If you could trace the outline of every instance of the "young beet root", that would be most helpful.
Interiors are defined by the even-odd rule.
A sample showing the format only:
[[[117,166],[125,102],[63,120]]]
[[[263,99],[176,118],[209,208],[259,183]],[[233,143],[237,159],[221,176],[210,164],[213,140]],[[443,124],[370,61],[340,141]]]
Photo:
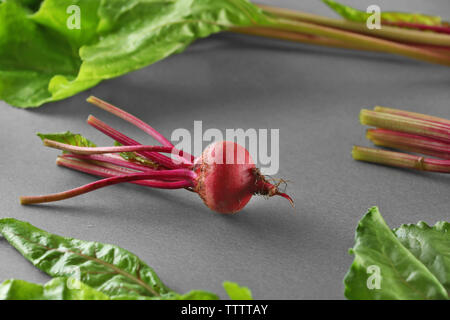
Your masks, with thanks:
[[[89,116],[88,123],[124,146],[104,147],[87,147],[70,145],[55,141],[45,139],[43,145],[65,151],[63,155],[58,157],[57,164],[69,168],[105,178],[80,187],[59,193],[42,196],[21,197],[20,200],[23,205],[58,201],[70,198],[111,185],[126,182],[159,189],[178,189],[183,188],[198,193],[204,202],[210,209],[223,214],[230,214],[237,213],[245,207],[253,195],[260,195],[271,197],[276,195],[287,198],[293,206],[293,201],[289,196],[278,189],[279,184],[272,184],[264,177],[256,167],[248,151],[243,147],[233,142],[223,141],[213,143],[206,148],[200,157],[196,158],[180,150],[175,149],[173,145],[152,127],[122,110],[94,97],[90,97],[88,101],[113,114],[135,125],[159,141],[164,146],[148,146],[142,145],[112,128],[94,117]],[[132,152],[152,164],[152,168],[136,161],[126,160],[121,158],[114,153]],[[175,156],[175,161],[160,153],[170,153]]]
[[[293,204],[292,200],[287,194],[279,192],[278,187],[268,182],[255,166],[251,157],[247,150],[240,145],[229,141],[221,141],[209,145],[203,152],[194,165],[194,170],[198,177],[195,184],[195,190],[200,196],[208,207],[213,210],[222,213],[235,213],[243,209],[253,195],[257,194],[270,197],[276,195],[282,196],[287,199]]]

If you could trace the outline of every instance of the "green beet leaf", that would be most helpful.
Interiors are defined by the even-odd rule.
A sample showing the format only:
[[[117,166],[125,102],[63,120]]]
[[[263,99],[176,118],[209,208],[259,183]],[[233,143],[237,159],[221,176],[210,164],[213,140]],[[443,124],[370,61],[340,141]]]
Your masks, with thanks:
[[[75,279],[69,278],[59,277],[53,279],[44,285],[31,283],[26,281],[13,279],[4,281],[0,286],[0,300],[109,300],[109,297],[103,293],[94,289]]]
[[[103,293],[90,287],[84,283],[74,278],[58,277],[53,279],[44,285],[32,283],[22,280],[13,279],[7,280],[0,284],[0,300],[218,300],[217,295],[203,291],[195,290],[183,295],[174,294],[165,296],[153,297],[134,295],[123,295],[110,297]]]
[[[11,2],[15,2],[29,9],[33,11],[39,10],[38,9],[43,0],[0,0],[0,3],[8,1]]]
[[[0,300],[13,299],[31,300],[38,299],[61,300],[103,300],[107,299],[116,300],[219,300],[216,294],[199,290],[193,290],[185,294],[179,294],[167,288],[152,269],[133,254],[119,247],[112,245],[67,238],[52,234],[37,228],[28,223],[10,218],[0,219],[0,234],[26,258],[39,269],[56,278],[44,285],[30,283],[25,281],[12,279],[6,281],[0,285]],[[251,299],[250,289],[229,282],[223,285],[231,298],[238,299]]]
[[[164,285],[153,270],[136,256],[128,251],[116,246],[112,245],[67,238],[52,234],[37,228],[28,223],[9,218],[0,219],[0,232],[12,246],[16,248],[22,255],[38,268],[53,277],[72,277],[101,292],[112,298],[124,296],[164,297],[169,298],[175,294]]]
[[[403,240],[399,240],[394,233],[386,224],[377,208],[373,206],[359,223],[356,232],[354,247],[350,251],[355,257],[350,269],[344,279],[345,289],[345,296],[349,299],[362,299],[366,300],[377,299],[400,299],[404,300],[417,299],[448,299],[447,291],[436,275],[406,247],[402,244]],[[442,249],[445,243],[433,246],[437,250]],[[427,236],[427,241],[431,238],[435,239],[438,237]],[[402,229],[396,233],[401,234],[405,228]],[[432,257],[427,257],[426,261],[431,261]],[[426,239],[423,235],[421,239]]]
[[[382,21],[391,22],[404,22],[411,23],[428,25],[433,26],[442,26],[442,21],[441,17],[437,16],[433,16],[416,13],[390,12],[381,12],[381,17]],[[323,0],[327,5],[337,13],[347,20],[357,22],[365,22],[372,15],[363,11],[344,5],[332,0]]]
[[[450,224],[446,222],[438,222],[435,226],[431,227],[424,222],[420,222],[416,225],[403,225],[399,228],[395,229],[394,231],[399,241],[419,260],[429,269],[442,284],[449,293],[450,291]]]
[[[75,79],[81,64],[81,61],[70,45],[63,37],[52,31],[45,29],[30,19],[30,13],[28,9],[19,5],[15,2],[6,1],[0,4],[0,98],[13,105],[25,107],[39,105],[52,99],[51,94],[48,90],[49,83],[56,74],[68,79]]]
[[[261,10],[246,0],[180,0],[172,1],[150,0],[118,0],[112,1],[90,0],[80,0],[75,3],[80,9],[80,29],[68,28],[67,21],[71,16],[66,10],[74,2],[70,0],[44,0],[36,13],[32,14],[22,1],[0,3],[0,98],[10,104],[19,107],[37,107],[47,102],[63,99],[94,86],[103,80],[113,78],[149,65],[176,53],[182,52],[190,44],[197,39],[237,26],[245,26],[267,23],[267,18]]]
[[[227,281],[223,283],[224,288],[231,300],[253,300],[251,290],[247,287],[240,286],[239,284],[233,282]]]
[[[95,0],[44,0],[38,11],[28,18],[42,26],[49,32],[53,31],[61,35],[73,48],[75,55],[78,55],[78,51],[81,46],[98,41],[98,35],[96,31],[100,20],[97,12],[101,1]],[[71,5],[76,5],[79,9],[79,17],[80,29],[75,28],[72,24],[77,21],[69,19],[76,14],[75,8]]]

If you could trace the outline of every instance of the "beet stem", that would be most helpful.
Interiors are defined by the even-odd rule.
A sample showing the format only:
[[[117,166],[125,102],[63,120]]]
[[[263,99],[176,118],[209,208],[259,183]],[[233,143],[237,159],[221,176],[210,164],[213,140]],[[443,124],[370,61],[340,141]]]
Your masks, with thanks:
[[[354,146],[352,152],[352,157],[356,160],[380,164],[423,171],[450,173],[450,160],[445,160],[426,158],[409,154],[389,151],[379,149],[356,146]]]
[[[175,170],[163,170],[150,173],[136,173],[112,177],[93,182],[77,188],[54,194],[39,196],[20,197],[20,202],[24,205],[58,201],[67,199],[93,191],[104,187],[121,183],[143,180],[166,178],[170,177],[184,179],[191,179],[191,186],[193,186],[193,181],[196,177],[196,175],[193,171],[184,169],[177,169]],[[161,187],[166,182],[160,182]]]
[[[120,167],[116,167],[110,166],[106,167],[92,161],[85,161],[82,159],[75,158],[79,155],[63,155],[57,157],[56,164],[60,166],[69,167],[65,164],[73,165],[74,167],[73,169],[94,175],[104,177],[108,177],[125,175],[137,172],[124,168]]]
[[[106,163],[110,163],[110,164],[139,171],[147,172],[148,171],[154,171],[154,169],[134,162],[128,161],[123,160],[112,156],[106,155],[85,155],[69,154],[65,154],[61,156],[64,158],[74,158],[89,161],[94,161]]]
[[[98,98],[94,96],[90,96],[87,100],[88,102],[97,106],[106,111],[111,113],[124,120],[134,125],[151,136],[159,142],[164,146],[170,147],[174,147],[174,145],[155,129],[146,123],[134,116],[121,109]]]
[[[317,45],[336,48],[356,50],[368,51],[372,51],[385,52],[382,50],[378,50],[359,45],[354,44],[330,38],[316,36],[295,32],[280,30],[272,28],[258,27],[238,27],[229,29],[233,32],[248,35],[266,37],[270,38],[302,43]]]
[[[294,10],[274,7],[266,5],[257,5],[265,11],[275,16],[295,21],[308,22],[320,26],[326,26],[338,30],[346,30],[358,34],[366,34],[375,37],[401,42],[410,42],[419,44],[434,45],[440,45],[450,46],[450,38],[448,35],[444,34],[407,29],[384,25],[382,29],[376,30],[372,30],[368,29],[365,23],[354,22],[341,19],[330,18],[322,16]]]
[[[443,118],[427,115],[419,113],[402,110],[391,108],[379,106],[375,106],[373,111],[387,113],[416,119],[426,121],[450,128],[450,120]]]
[[[65,158],[79,159],[82,162],[94,164],[103,168],[110,169],[118,172],[118,175],[140,172],[149,173],[159,171],[156,169],[152,169],[145,166],[145,170],[139,169],[134,169],[130,168],[130,165],[126,166],[122,166],[117,164],[112,162],[114,161],[109,161],[109,159],[103,160],[95,159],[98,157],[103,157],[110,158],[105,156],[92,155],[88,156],[84,155],[65,154],[60,157]],[[158,180],[167,181],[176,181],[180,179],[175,178],[165,178]],[[134,163],[130,163],[131,165]]]
[[[127,146],[101,147],[83,147],[70,145],[47,139],[45,138],[43,142],[45,146],[77,154],[86,155],[90,155],[111,153],[132,152],[146,151],[149,152],[156,152],[171,153],[176,154],[182,156],[183,152],[172,147],[158,146],[135,145]]]
[[[105,123],[91,115],[88,118],[87,123],[108,136],[115,140],[124,145],[141,145],[140,143],[134,140],[114,129]],[[171,169],[175,169],[192,166],[192,163],[177,164],[170,158],[166,156],[153,152],[146,152],[142,151],[137,153],[142,156],[158,163],[164,167]]]
[[[105,178],[118,176],[134,172],[130,171],[126,172],[126,170],[122,168],[105,167],[95,162],[92,163],[84,161],[76,160],[71,159],[64,156],[57,157],[57,165],[61,166],[82,172],[96,176]],[[132,181],[128,182],[131,183],[143,186],[164,189],[174,189],[187,188],[191,186],[192,182],[189,180],[181,180],[166,182],[165,180],[163,185],[160,180],[145,180],[141,181],[138,181]]]
[[[429,155],[439,158],[450,159],[450,144],[434,139],[411,134],[405,133],[382,129],[368,129],[366,135],[367,139],[371,140],[375,145],[384,147],[393,148],[405,151]]]
[[[109,112],[126,121],[134,125],[143,131],[151,136],[159,142],[164,146],[169,147],[174,147],[174,145],[160,133],[148,124],[138,118],[119,108],[113,105],[94,96],[90,96],[87,100],[88,102],[93,104],[108,112]],[[191,163],[196,159],[191,154],[185,153],[186,158],[190,158]]]
[[[432,122],[428,120],[419,119],[395,114],[382,112],[363,109],[360,113],[360,121],[362,124],[384,129],[419,135],[436,139],[449,143],[450,143],[450,127],[444,124]]]

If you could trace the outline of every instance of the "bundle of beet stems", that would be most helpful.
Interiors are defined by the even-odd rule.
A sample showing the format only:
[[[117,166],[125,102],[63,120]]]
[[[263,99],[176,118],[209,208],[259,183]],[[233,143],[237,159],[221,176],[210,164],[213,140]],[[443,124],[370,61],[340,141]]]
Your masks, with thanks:
[[[374,127],[376,129],[368,129],[366,137],[378,146],[401,150],[409,153],[404,153],[357,146],[353,147],[353,158],[357,160],[423,171],[450,173],[450,120],[417,113],[383,107],[378,106],[371,110],[367,110],[363,109],[360,114],[360,120],[362,124]],[[427,155],[434,157],[432,158],[415,155],[410,153]]]
[[[272,26],[266,27],[246,27],[230,29],[234,32],[304,43],[324,46],[395,54],[432,63],[450,66],[450,27],[446,25],[440,26],[432,26],[410,23],[383,23],[381,29],[369,29],[365,23],[354,22],[341,19],[335,19],[289,9],[278,8],[265,5],[259,5],[273,20]]]

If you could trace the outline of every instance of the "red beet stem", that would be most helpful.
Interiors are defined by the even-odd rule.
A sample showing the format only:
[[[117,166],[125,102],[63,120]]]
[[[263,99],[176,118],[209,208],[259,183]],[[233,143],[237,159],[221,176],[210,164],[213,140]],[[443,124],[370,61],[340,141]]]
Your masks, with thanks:
[[[69,154],[65,154],[59,157],[63,158],[76,159],[86,163],[94,164],[103,168],[110,169],[119,173],[115,175],[120,175],[139,172],[143,172],[146,173],[158,171],[157,169],[153,169],[148,167],[137,164],[137,166],[144,167],[144,169],[140,168],[132,168],[133,163],[128,163],[131,165],[120,165],[119,162],[115,163],[114,159],[108,159],[113,157],[98,155],[83,155]],[[164,178],[158,180],[165,181],[176,181],[180,179],[175,178]]]
[[[389,130],[424,136],[450,143],[450,127],[444,123],[441,123],[419,118],[414,118],[407,116],[384,112],[363,109],[360,113],[360,122],[366,125]]]
[[[105,178],[120,176],[129,173],[134,173],[132,172],[123,172],[127,169],[110,167],[107,168],[96,163],[92,163],[84,161],[74,160],[70,159],[65,156],[61,156],[57,158],[57,165],[72,169],[89,174]],[[137,181],[132,181],[128,182],[131,183],[143,186],[164,189],[177,189],[190,187],[193,183],[189,180],[184,180],[172,181],[161,184],[162,181],[147,180]]]
[[[450,143],[446,143],[442,141],[417,135],[399,132],[383,129],[368,129],[366,135],[367,139],[371,140],[375,145],[398,149],[400,150],[429,155],[440,158],[446,159],[450,159]]]
[[[87,101],[97,106],[106,111],[111,113],[128,122],[134,125],[145,132],[151,136],[159,142],[164,146],[170,147],[174,147],[174,145],[160,133],[148,124],[136,117],[117,107],[94,96],[90,96]],[[190,159],[191,163],[195,161],[195,157],[185,152],[185,158]]]
[[[102,179],[74,189],[54,194],[40,196],[20,197],[21,204],[34,204],[58,201],[67,199],[93,191],[104,187],[121,183],[141,180],[158,179],[172,177],[174,178],[187,179],[191,180],[191,188],[194,184],[193,181],[196,177],[196,175],[193,171],[184,169],[178,169],[174,170],[163,170],[150,173],[136,173]],[[167,182],[160,182],[159,185],[164,186]]]
[[[85,155],[69,154],[65,154],[60,157],[65,158],[74,158],[89,161],[94,161],[98,162],[107,163],[118,166],[126,168],[144,172],[149,171],[153,171],[154,169],[134,162],[128,161],[123,160],[113,156],[107,155]]]
[[[134,125],[145,132],[151,136],[159,142],[164,146],[170,147],[174,147],[174,145],[155,129],[146,123],[134,116],[121,109],[98,98],[94,96],[90,96],[87,100],[88,102],[93,104],[108,112],[109,112],[126,121]]]
[[[69,167],[65,164],[73,165],[75,169],[87,173],[98,176],[105,177],[120,176],[129,174],[137,172],[129,169],[113,165],[109,166],[105,166],[100,164],[93,161],[84,161],[86,160],[77,158],[78,157],[87,157],[89,156],[71,155],[63,155],[57,157],[56,164],[60,166]],[[102,162],[103,165],[106,162]]]
[[[141,145],[140,143],[134,140],[114,129],[105,123],[91,115],[88,118],[87,123],[108,136],[122,144],[127,146],[134,145]],[[143,151],[141,152],[137,152],[138,154],[155,162],[156,162],[166,168],[171,169],[177,169],[185,167],[190,167],[193,165],[190,163],[183,163],[179,164],[175,163],[172,159],[166,156],[153,152],[147,152]]]
[[[182,156],[183,156],[183,151],[175,149],[174,147],[156,146],[137,145],[125,146],[103,147],[83,147],[70,145],[47,139],[45,138],[43,142],[45,146],[77,154],[86,155],[90,155],[111,153],[132,152],[146,151],[151,152],[159,152],[176,154]]]

